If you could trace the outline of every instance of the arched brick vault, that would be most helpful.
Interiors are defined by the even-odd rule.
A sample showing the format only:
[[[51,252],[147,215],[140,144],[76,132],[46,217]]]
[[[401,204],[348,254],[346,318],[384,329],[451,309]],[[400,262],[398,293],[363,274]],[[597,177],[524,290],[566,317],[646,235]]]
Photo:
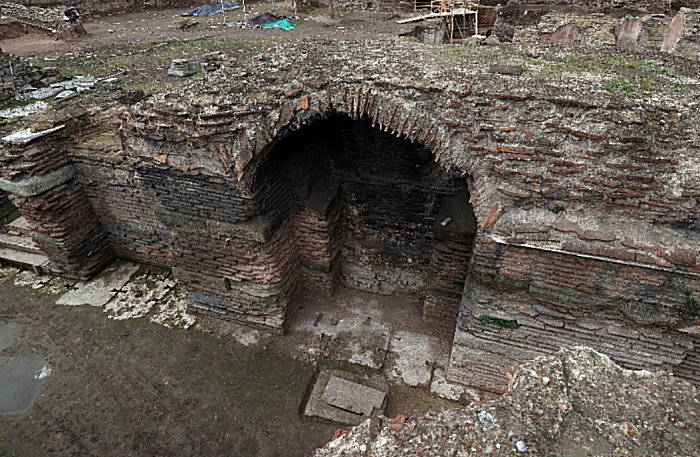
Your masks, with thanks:
[[[410,110],[401,101],[368,88],[343,86],[335,88],[325,86],[323,92],[299,93],[288,93],[281,106],[253,119],[246,119],[247,114],[226,112],[198,117],[196,132],[187,134],[209,152],[204,153],[176,155],[150,143],[148,151],[155,162],[163,162],[163,167],[173,167],[181,171],[189,169],[193,162],[209,156],[206,163],[198,163],[199,169],[236,189],[240,201],[231,203],[244,209],[239,220],[261,219],[264,204],[256,193],[253,180],[258,166],[277,143],[305,126],[334,115],[344,115],[355,120],[369,119],[374,129],[427,146],[443,169],[448,173],[458,169],[454,159],[461,155],[450,151],[450,128],[417,109]],[[257,250],[256,260],[248,259],[250,269],[247,273],[233,267],[209,273],[221,276],[220,284],[209,289],[192,286],[190,295],[197,304],[199,312],[219,312],[228,306],[223,302],[247,302],[237,307],[234,303],[232,313],[227,317],[274,330],[280,330],[284,327],[285,314],[292,297],[289,283],[294,280],[287,264],[278,265],[278,259],[288,247],[283,235],[271,235],[273,222],[267,221],[247,234],[258,247],[247,246],[243,240],[234,250],[229,245],[236,236],[226,235],[221,250],[242,251]],[[166,136],[153,132],[148,135],[162,146],[161,138],[171,144],[180,141],[178,129],[192,127],[192,120],[179,119],[176,114],[155,108],[153,118],[160,125],[168,124],[174,127]],[[183,281],[193,284],[212,283],[210,278],[202,279],[199,274],[201,266],[191,268],[176,268],[177,272]],[[175,238],[201,240],[203,234],[190,227],[173,228]],[[250,288],[240,279],[247,276],[258,289],[250,293],[267,302],[254,305],[248,299],[233,295],[250,292]],[[143,181],[154,182],[158,180],[145,166],[142,173]],[[140,142],[141,131],[129,131],[125,140]],[[215,135],[222,135],[225,140],[209,141]],[[232,262],[239,266],[246,261],[238,259]],[[193,244],[187,253],[193,252],[198,248]],[[228,116],[237,121],[246,121],[229,123]],[[203,137],[210,139],[204,142],[197,140]]]
[[[167,159],[166,165],[187,171],[203,155],[188,156],[172,145],[189,141],[198,148],[216,153],[198,168],[239,189],[242,198],[255,201],[253,176],[272,146],[293,132],[338,112],[355,119],[369,119],[376,129],[426,145],[446,171],[456,170],[470,177],[471,204],[480,224],[458,324],[450,371],[453,378],[489,389],[501,390],[507,381],[505,373],[516,362],[569,345],[584,344],[598,348],[630,368],[665,368],[699,382],[698,337],[676,330],[692,322],[700,289],[697,253],[690,240],[698,240],[698,221],[689,210],[697,204],[679,187],[696,185],[679,170],[680,161],[660,152],[656,140],[646,141],[621,130],[614,139],[607,131],[611,118],[628,116],[615,112],[616,107],[603,107],[554,99],[532,101],[519,96],[462,94],[449,91],[429,93],[441,103],[420,103],[394,95],[401,90],[364,84],[309,84],[299,89],[285,92],[276,105],[259,112],[226,111],[189,117],[157,108],[125,123],[127,152],[137,152],[147,168]],[[237,307],[227,317],[270,328],[283,326],[283,287],[254,291],[275,303],[254,307],[250,302]],[[206,307],[206,292],[232,286],[228,283],[217,286],[211,277],[200,277],[201,261],[175,267],[182,280],[194,284],[191,295]],[[544,112],[571,112],[585,120],[587,131],[568,124],[538,121]],[[489,105],[495,114],[488,125],[473,119],[463,105]],[[194,231],[175,229],[178,238],[202,239]],[[533,126],[521,118],[508,119],[507,110],[533,117]],[[650,174],[673,176],[675,181],[662,183]],[[218,299],[208,302],[218,313],[226,304]],[[653,223],[657,217],[669,218],[670,225]],[[627,123],[632,133],[640,122],[637,118]],[[258,232],[253,238],[263,240],[266,235]],[[264,311],[273,309],[276,314],[272,318]],[[262,257],[271,258],[272,254],[263,250]],[[196,251],[195,241],[187,255]]]
[[[695,382],[700,382],[697,304],[700,300],[699,259],[700,140],[693,106],[667,91],[645,100],[619,100],[575,76],[552,86],[541,80],[490,74],[477,58],[446,69],[429,61],[437,54],[408,44],[392,43],[391,57],[379,44],[286,44],[271,59],[281,70],[260,75],[259,63],[239,63],[181,93],[158,94],[122,116],[123,149],[105,151],[102,144],[80,135],[85,128],[101,131],[109,123],[100,118],[77,125],[50,136],[26,146],[4,147],[0,160],[0,189],[33,189],[31,198],[41,205],[72,193],[75,208],[94,212],[96,235],[108,235],[105,252],[171,268],[189,289],[192,300],[209,306],[215,315],[266,328],[282,328],[284,317],[284,285],[264,263],[275,254],[274,231],[260,218],[252,178],[270,146],[305,125],[335,113],[374,119],[375,127],[427,145],[445,170],[456,170],[470,179],[471,202],[480,223],[468,284],[458,319],[449,374],[454,379],[493,390],[503,389],[511,364],[569,345],[582,344],[595,347],[629,368],[666,369]],[[56,217],[67,225],[47,234],[47,240],[81,255],[93,253],[81,237],[69,235],[76,219],[57,209]],[[70,187],[45,178],[64,165],[72,167]],[[341,46],[354,60],[326,52],[324,46]],[[240,256],[237,247],[255,248],[256,256]],[[40,213],[27,206],[24,212],[41,224]],[[87,258],[75,256],[70,266],[76,266]],[[32,175],[47,186],[37,188]],[[700,91],[691,87],[688,101]]]

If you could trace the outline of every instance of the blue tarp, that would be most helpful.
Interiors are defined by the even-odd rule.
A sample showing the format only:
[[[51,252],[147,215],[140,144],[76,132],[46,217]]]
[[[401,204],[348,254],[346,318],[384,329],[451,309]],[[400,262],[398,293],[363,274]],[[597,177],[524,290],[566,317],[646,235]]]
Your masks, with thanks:
[[[198,16],[196,17],[213,16],[222,13],[222,6],[224,11],[228,11],[240,8],[242,6],[235,2],[223,2],[223,7],[221,3],[217,4],[206,4],[196,9],[186,13],[182,16]]]
[[[262,25],[262,29],[274,29],[291,30],[295,28],[296,26],[294,23],[287,19],[283,19],[278,21]]]

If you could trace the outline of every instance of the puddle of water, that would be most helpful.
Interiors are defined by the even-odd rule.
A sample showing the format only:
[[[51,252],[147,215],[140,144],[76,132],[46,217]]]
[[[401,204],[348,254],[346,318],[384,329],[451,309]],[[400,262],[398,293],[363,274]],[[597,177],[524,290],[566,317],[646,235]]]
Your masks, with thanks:
[[[16,322],[9,322],[7,323],[0,323],[0,351],[2,351],[13,346],[15,342],[17,337],[21,331],[23,327],[23,325]]]
[[[0,357],[0,416],[24,412],[30,407],[50,375],[50,369],[45,359],[41,358],[17,357]]]

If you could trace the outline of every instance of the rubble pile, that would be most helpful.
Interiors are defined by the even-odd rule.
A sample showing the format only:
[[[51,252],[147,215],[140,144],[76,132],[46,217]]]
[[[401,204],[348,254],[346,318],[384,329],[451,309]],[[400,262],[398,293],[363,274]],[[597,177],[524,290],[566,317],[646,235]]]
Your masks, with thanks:
[[[12,97],[21,92],[34,86],[46,86],[59,81],[57,69],[49,68],[42,69],[34,66],[29,62],[25,60],[3,52],[0,49],[0,100],[5,100]]]
[[[692,456],[700,449],[700,396],[697,388],[668,374],[625,370],[616,365],[607,357],[588,348],[576,347],[523,364],[515,373],[507,394],[495,401],[472,405],[463,410],[427,413],[408,418],[400,417],[393,420],[382,417],[375,417],[352,429],[341,431],[339,437],[315,453],[316,457],[362,457],[370,455],[383,457],[414,456],[433,457],[479,455],[541,455],[574,456],[578,455],[633,456],[663,455]]]
[[[673,52],[695,59],[700,51],[700,10],[682,6],[675,14],[667,1],[625,2],[624,8],[617,2],[604,1],[590,2],[566,2],[542,0],[523,2],[511,2],[499,10],[493,32],[500,40],[530,45],[541,44],[570,45],[592,47],[616,46],[625,49]]]

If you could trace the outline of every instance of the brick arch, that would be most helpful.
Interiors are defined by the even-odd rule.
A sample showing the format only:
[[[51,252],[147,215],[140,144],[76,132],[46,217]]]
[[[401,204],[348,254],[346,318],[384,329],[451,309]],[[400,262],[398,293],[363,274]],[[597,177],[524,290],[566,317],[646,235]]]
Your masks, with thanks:
[[[391,137],[385,139],[398,145],[405,141],[415,143],[423,152],[420,161],[427,166],[427,150],[436,165],[429,165],[425,177],[432,180],[437,176],[443,176],[419,191],[420,196],[415,202],[422,202],[423,195],[428,195],[430,222],[421,221],[416,226],[417,233],[426,228],[428,242],[420,248],[427,261],[420,273],[426,284],[410,292],[421,296],[425,316],[438,319],[454,329],[465,285],[476,229],[460,232],[465,225],[455,222],[454,229],[436,229],[436,219],[445,211],[452,211],[451,215],[474,224],[475,218],[472,206],[467,197],[473,185],[465,176],[467,172],[453,173],[455,165],[443,159],[450,156],[450,131],[432,118],[407,109],[406,104],[391,98],[373,94],[372,90],[358,91],[352,101],[348,101],[348,91],[340,90],[340,101],[328,102],[313,95],[297,95],[269,116],[268,139],[254,156],[249,157],[238,183],[244,185],[262,212],[276,205],[268,201],[267,195],[291,194],[291,190],[276,181],[281,177],[296,176],[290,169],[283,172],[275,171],[272,177],[266,174],[272,169],[277,170],[285,165],[277,165],[276,154],[287,149],[275,149],[281,143],[317,123],[335,117],[367,122],[366,127]],[[332,252],[337,241],[331,233],[335,228],[317,237],[319,231],[311,227],[332,227],[345,222],[330,223],[335,216],[315,218],[317,214],[295,201],[289,215],[283,221],[293,233],[288,240],[303,263],[314,263],[332,271],[338,257],[318,255],[319,252]],[[348,288],[377,292],[357,285],[362,282],[351,280],[347,283],[343,274],[343,284],[354,284]],[[322,277],[321,285],[334,284],[341,279],[337,276]],[[314,292],[331,298],[334,290],[333,286]],[[443,181],[453,183],[439,192],[432,187]],[[311,238],[310,248],[297,239]],[[379,285],[380,291],[392,290],[393,284],[385,289]],[[276,186],[283,186],[288,192],[280,191]],[[300,273],[298,278],[307,277],[308,273]],[[406,225],[406,235],[413,230]],[[325,153],[317,150],[318,158]],[[363,225],[353,223],[356,228]]]
[[[452,127],[424,110],[410,109],[410,102],[381,92],[375,88],[363,86],[341,86],[336,88],[326,88],[325,93],[314,91],[305,92],[299,91],[286,93],[289,99],[277,109],[272,111],[262,123],[253,127],[263,131],[264,140],[251,149],[251,153],[243,156],[232,165],[236,179],[252,189],[252,178],[255,174],[257,168],[265,159],[274,145],[292,133],[312,123],[338,114],[347,116],[353,120],[369,120],[373,128],[401,139],[420,144],[431,151],[436,161],[448,172],[458,170],[464,175],[469,174],[468,165],[458,163],[457,159],[462,151],[453,151],[452,139],[459,135]],[[242,142],[250,141],[249,137],[243,137]]]

